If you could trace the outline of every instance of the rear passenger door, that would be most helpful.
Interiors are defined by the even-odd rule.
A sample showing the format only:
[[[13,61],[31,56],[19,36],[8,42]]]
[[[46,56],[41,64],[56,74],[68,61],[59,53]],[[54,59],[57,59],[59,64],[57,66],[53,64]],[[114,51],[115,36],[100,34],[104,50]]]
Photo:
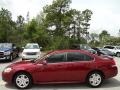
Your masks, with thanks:
[[[67,78],[67,80],[76,81],[83,82],[87,74],[90,70],[92,67],[93,58],[92,57],[85,54],[83,54],[79,52],[68,52],[67,55],[67,70],[66,70],[68,75],[67,76],[66,80]]]

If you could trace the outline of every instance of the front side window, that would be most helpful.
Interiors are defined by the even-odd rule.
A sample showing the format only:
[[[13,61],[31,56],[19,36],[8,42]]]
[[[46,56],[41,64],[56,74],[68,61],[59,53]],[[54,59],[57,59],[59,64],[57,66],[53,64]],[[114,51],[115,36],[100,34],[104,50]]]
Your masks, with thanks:
[[[60,54],[55,54],[51,55],[48,57],[46,59],[48,63],[54,63],[61,62],[65,62],[66,60],[66,54],[64,53],[58,53]]]
[[[68,53],[67,54],[67,60],[68,62],[71,61],[69,62],[74,61],[88,61],[93,60],[93,58],[85,54],[84,54],[77,52],[70,52]]]

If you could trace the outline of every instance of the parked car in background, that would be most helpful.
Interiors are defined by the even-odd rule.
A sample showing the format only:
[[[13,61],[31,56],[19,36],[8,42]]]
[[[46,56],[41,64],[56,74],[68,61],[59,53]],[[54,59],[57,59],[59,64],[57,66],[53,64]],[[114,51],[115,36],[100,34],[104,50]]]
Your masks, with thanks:
[[[91,53],[96,54],[97,53],[96,50],[92,49],[89,45],[85,44],[74,44],[76,45],[72,45],[71,49],[86,50],[89,51]]]
[[[0,60],[10,60],[11,61],[15,58],[19,56],[19,51],[17,47],[16,48],[15,44],[11,43],[0,43]]]
[[[40,47],[39,46],[37,43],[28,43],[24,48],[22,54],[22,60],[33,59],[34,59],[40,58],[41,53],[40,49],[42,48]]]
[[[40,84],[63,83],[82,83],[86,82],[86,84],[92,87],[99,87],[105,79],[108,79],[113,77],[117,75],[118,71],[117,67],[113,58],[105,56],[104,57],[93,54],[90,53],[84,50],[60,50],[56,51],[50,52],[44,56],[40,59],[33,61],[23,61],[17,62],[6,67],[2,73],[2,78],[5,82],[12,83],[18,88],[23,89],[27,88],[33,85],[34,84]]]
[[[91,48],[95,50],[96,50],[98,55],[106,55],[111,56],[115,56],[115,53],[112,52],[104,48],[100,48],[94,47],[96,48]]]
[[[116,53],[114,54],[118,57],[120,57],[120,46],[117,46],[107,45],[103,47],[105,48],[114,53]]]

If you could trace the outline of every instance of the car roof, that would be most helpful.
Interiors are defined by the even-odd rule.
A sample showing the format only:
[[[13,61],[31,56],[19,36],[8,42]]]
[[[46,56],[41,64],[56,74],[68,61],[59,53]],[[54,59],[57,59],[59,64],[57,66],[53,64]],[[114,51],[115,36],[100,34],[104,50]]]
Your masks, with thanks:
[[[11,43],[0,43],[1,44],[13,44]]]
[[[38,43],[27,43],[27,45],[38,45]]]
[[[120,47],[118,44],[118,46],[112,45],[105,45],[104,47],[108,46],[113,47]]]
[[[70,49],[67,49],[63,50],[57,50],[51,51],[47,54],[53,53],[57,53],[70,52],[78,52],[89,55],[93,55],[91,53],[86,50],[76,50]]]

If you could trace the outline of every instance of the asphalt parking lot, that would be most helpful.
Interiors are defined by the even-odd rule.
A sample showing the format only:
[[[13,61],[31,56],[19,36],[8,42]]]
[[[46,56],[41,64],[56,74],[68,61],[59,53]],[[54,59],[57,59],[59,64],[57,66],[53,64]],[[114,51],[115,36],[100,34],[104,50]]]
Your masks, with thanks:
[[[118,75],[115,77],[105,81],[101,87],[97,88],[92,88],[88,87],[84,84],[65,84],[51,85],[35,85],[29,90],[39,90],[37,89],[42,90],[80,90],[78,89],[85,90],[95,90],[93,89],[98,90],[114,90],[112,89],[117,90],[119,90],[120,88],[120,58],[114,57],[115,60],[118,67]],[[12,63],[16,61],[20,61],[21,59],[22,58],[18,58],[16,59],[12,62],[6,62],[0,61],[0,90],[14,90],[12,89],[17,90],[16,87],[15,87],[12,85],[10,85],[6,83],[3,81],[2,81],[1,77],[1,73],[5,67]]]

